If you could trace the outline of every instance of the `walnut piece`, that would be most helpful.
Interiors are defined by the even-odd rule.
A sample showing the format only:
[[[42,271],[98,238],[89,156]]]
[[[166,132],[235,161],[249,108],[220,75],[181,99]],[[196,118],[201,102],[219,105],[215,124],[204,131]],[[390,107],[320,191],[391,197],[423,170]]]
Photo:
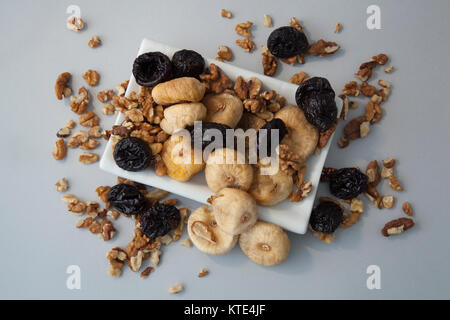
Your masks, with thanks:
[[[87,164],[93,163],[98,161],[99,158],[97,154],[88,152],[84,152],[79,156],[78,161],[82,163]]]
[[[70,98],[70,106],[73,112],[77,113],[78,114],[83,114],[90,101],[89,93],[85,87],[81,87],[78,92],[78,97],[72,96]]]
[[[95,191],[97,194],[99,198],[102,202],[107,202],[108,200],[108,195],[110,188],[109,186],[99,186]]]
[[[155,269],[152,267],[148,267],[142,271],[140,275],[141,278],[145,278],[149,276],[149,274]]]
[[[94,48],[99,46],[101,45],[101,41],[99,37],[96,35],[95,35],[89,40],[88,45],[90,48]]]
[[[382,235],[386,237],[390,236],[390,235],[403,233],[405,231],[413,227],[414,226],[414,222],[412,219],[408,218],[398,218],[400,219],[393,220],[387,223],[381,231]]]
[[[255,44],[252,40],[248,39],[238,39],[237,41],[236,39],[236,44],[246,51],[247,52],[252,52],[255,48]]]
[[[394,169],[392,168],[383,168],[381,172],[381,176],[383,179],[388,178],[389,178],[394,175]]]
[[[357,198],[355,198],[351,200],[350,206],[350,210],[353,214],[353,212],[359,213],[363,213],[364,211],[364,205],[363,201]]]
[[[367,82],[363,82],[360,86],[360,92],[367,97],[371,97],[377,93],[377,91],[376,87],[373,86],[368,84]]]
[[[98,84],[99,76],[97,71],[90,69],[89,68],[82,76],[84,80],[85,80],[87,84],[91,86],[95,86]]]
[[[373,160],[369,162],[366,169],[366,174],[368,178],[368,182],[373,186],[376,187],[379,183],[381,180],[380,168],[377,160]]]
[[[67,191],[67,190],[69,186],[67,181],[66,178],[62,178],[55,184],[57,192],[63,192]]]
[[[84,29],[84,23],[82,19],[78,17],[73,16],[66,21],[66,27],[70,30],[77,32],[83,29]]]
[[[297,18],[295,17],[291,17],[293,18],[290,18],[289,22],[290,26],[296,28],[298,31],[303,32],[302,26],[300,24]]]
[[[273,25],[272,19],[270,15],[266,14],[264,14],[264,26],[268,27],[272,27]]]
[[[80,125],[87,127],[92,127],[97,126],[99,122],[99,118],[92,110],[88,110],[87,112],[80,116],[78,120]]]
[[[321,38],[320,40],[316,42],[309,45],[307,52],[307,54],[314,56],[326,57],[338,51],[339,47],[335,42],[329,42],[325,41]]]
[[[391,188],[392,189],[396,191],[403,191],[404,189],[400,184],[400,183],[397,177],[393,176],[390,176],[389,179],[389,185]]]
[[[232,16],[231,12],[225,9],[222,9],[221,12],[221,17],[230,19]]]
[[[391,73],[393,71],[394,67],[393,66],[389,66],[384,69],[386,73]]]
[[[291,193],[289,197],[289,201],[294,202],[299,202],[301,201],[309,195],[312,190],[312,182],[310,181],[306,181],[308,182],[303,182],[299,188]]]
[[[396,159],[392,157],[391,158],[387,158],[383,160],[382,161],[384,167],[386,168],[390,168],[394,167],[395,163],[396,163]]]
[[[235,26],[235,30],[237,34],[242,36],[248,39],[248,37],[249,39],[252,35],[250,30],[253,24],[253,22],[248,21],[245,23],[240,23]]]
[[[280,144],[279,147],[279,153],[280,169],[290,174],[300,169],[302,160],[300,156],[291,151],[288,146],[284,144]]]
[[[406,201],[406,202],[403,203],[402,208],[403,211],[406,215],[411,216],[413,215],[412,207],[411,207],[410,203]]]
[[[220,45],[218,50],[217,53],[218,57],[216,57],[217,60],[222,61],[230,61],[232,58],[233,57],[231,49],[227,46]]]
[[[232,82],[218,66],[212,63],[211,62],[209,69],[204,73],[199,76],[209,93],[210,92],[217,93],[221,93],[232,86]]]
[[[385,65],[387,63],[388,59],[388,57],[384,54],[378,54],[377,56],[373,56],[371,60],[374,61],[375,61],[380,65]]]
[[[266,53],[262,55],[262,62],[264,73],[264,74],[268,76],[272,76],[276,73],[278,65],[278,63],[275,57],[269,52]]]
[[[55,93],[58,100],[62,100],[62,97],[67,98],[71,95],[72,91],[70,87],[66,84],[70,81],[72,75],[68,72],[64,72],[59,75],[56,81],[55,86]]]
[[[180,283],[176,283],[176,284],[172,286],[168,289],[168,293],[171,294],[176,294],[184,290],[184,288]]]
[[[113,97],[115,93],[114,94],[114,90],[110,89],[101,91],[97,94],[97,98],[100,102],[105,103],[111,100],[112,100]]]
[[[300,72],[295,74],[290,78],[290,82],[294,84],[300,85],[301,84],[305,81],[307,80],[307,74],[304,72]]]
[[[109,115],[114,114],[115,110],[115,108],[113,104],[109,103],[105,105],[101,110],[102,113],[106,115]]]
[[[366,62],[360,65],[359,71],[354,75],[363,82],[368,81],[372,74],[372,70],[377,66],[377,62],[375,61],[369,61],[371,62]]]
[[[389,195],[387,196],[383,196],[382,199],[382,203],[385,208],[390,209],[394,206],[395,200],[395,198],[393,196]]]
[[[65,158],[67,151],[67,149],[64,140],[61,138],[56,141],[55,146],[52,152],[52,154],[55,160],[61,160]]]
[[[336,23],[334,33],[338,33],[342,30],[342,26],[341,23]]]
[[[352,81],[348,83],[347,83],[341,91],[346,95],[358,96],[360,92],[358,88],[358,85],[356,81]]]
[[[198,275],[198,279],[199,278],[203,277],[209,274],[209,272],[206,268],[202,268],[202,269]]]
[[[366,121],[365,116],[360,116],[349,121],[344,128],[344,134],[346,138],[351,140],[360,138],[361,136],[361,124]]]
[[[83,131],[79,131],[75,133],[69,138],[67,145],[67,147],[72,148],[76,148],[83,144],[87,142],[89,137],[87,133]]]

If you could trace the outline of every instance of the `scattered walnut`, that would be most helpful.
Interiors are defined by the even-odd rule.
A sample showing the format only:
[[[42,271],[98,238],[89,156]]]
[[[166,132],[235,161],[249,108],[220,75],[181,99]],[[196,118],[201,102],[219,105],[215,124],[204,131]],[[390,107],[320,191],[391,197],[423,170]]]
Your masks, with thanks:
[[[389,66],[384,69],[386,73],[391,73],[393,71],[394,67],[393,66]]]
[[[66,27],[70,30],[77,32],[83,29],[84,29],[84,23],[82,19],[78,17],[73,16],[66,21]]]
[[[220,61],[230,61],[232,58],[233,57],[231,49],[227,46],[220,45],[218,50],[217,53],[218,57],[216,59]]]
[[[86,205],[84,202],[78,201],[76,202],[74,202],[68,203],[68,210],[72,213],[76,215],[83,215],[86,209]]]
[[[344,136],[343,138],[342,136],[338,142],[338,146],[341,148],[344,148],[348,146],[349,144],[349,140]]]
[[[361,136],[361,124],[365,122],[365,116],[360,116],[349,121],[344,128],[344,134],[346,138],[351,140],[360,138]]]
[[[116,87],[116,89],[118,92],[118,96],[123,96],[125,93],[127,89],[129,82],[129,80],[126,80],[124,81]]]
[[[105,105],[101,110],[102,113],[106,115],[110,115],[114,113],[115,109],[114,105],[110,103],[109,103]]]
[[[80,116],[78,122],[79,120],[80,125],[87,127],[92,127],[97,126],[99,122],[99,118],[92,110],[88,110],[87,112]]]
[[[370,123],[369,121],[365,121],[360,124],[360,137],[362,138],[366,136],[367,136],[370,131]]]
[[[100,39],[97,35],[93,35],[95,36],[92,36],[91,40],[89,40],[88,45],[90,48],[94,48],[99,46],[101,45],[101,41]]]
[[[207,224],[201,221],[194,221],[191,226],[191,230],[193,234],[211,243],[216,243],[215,235],[214,234]]]
[[[90,101],[89,93],[85,87],[81,87],[78,92],[79,96],[77,97],[71,96],[70,99],[70,106],[73,112],[80,114],[84,113],[85,110]]]
[[[152,267],[148,267],[142,271],[140,275],[141,278],[145,278],[149,276],[149,274],[155,269]]]
[[[94,149],[98,146],[99,142],[93,139],[88,139],[86,142],[79,146],[80,149],[86,150],[90,150]]]
[[[364,205],[363,201],[357,198],[355,198],[351,200],[350,206],[350,210],[351,212],[362,213],[364,212]]]
[[[208,92],[219,93],[224,91],[232,86],[232,82],[225,74],[217,65],[211,63],[209,69],[204,73],[199,76],[208,91]]]
[[[366,62],[362,64],[361,65],[358,72],[354,75],[363,82],[368,81],[368,80],[371,76],[372,74],[372,70],[377,66],[377,62],[375,61],[369,61],[371,62]]]
[[[65,158],[67,151],[67,149],[64,140],[61,138],[56,141],[55,146],[52,152],[52,154],[55,160],[61,160]]]
[[[67,145],[67,147],[72,148],[76,148],[85,143],[88,141],[88,135],[87,133],[82,131],[79,131],[75,133],[69,138]]]
[[[67,178],[62,178],[55,184],[57,192],[65,192],[68,188],[68,183],[66,179]]]
[[[60,74],[57,79],[55,85],[55,91],[57,99],[62,100],[63,97],[66,98],[70,96],[72,92],[71,88],[66,84],[71,80],[71,75],[69,72],[65,72],[61,74]]]
[[[110,188],[109,186],[100,186],[95,190],[98,196],[102,202],[107,202],[108,200],[108,195]]]
[[[284,144],[280,144],[278,149],[279,151],[280,166],[281,170],[282,170],[288,173],[292,173],[292,170],[295,171],[299,170],[301,165],[302,160],[299,155],[296,154],[291,151],[288,146]]]
[[[368,84],[367,82],[363,82],[360,86],[360,92],[364,95],[368,97],[371,97],[377,93],[377,91],[376,87],[373,86]]]
[[[300,24],[297,18],[295,17],[291,17],[293,18],[290,18],[289,22],[290,26],[296,28],[298,31],[303,32],[302,26]]]
[[[335,42],[329,42],[325,41],[321,38],[320,40],[316,42],[309,45],[307,52],[307,54],[314,56],[316,56],[325,57],[335,53],[339,48],[339,44],[338,46]]]
[[[59,129],[56,134],[57,137],[60,138],[65,138],[69,136],[70,136],[71,132],[70,128],[66,127],[62,127],[64,128]]]
[[[404,202],[402,206],[402,209],[405,214],[409,216],[412,216],[413,214],[412,208],[409,202]]]
[[[386,237],[390,236],[390,235],[403,233],[405,231],[413,227],[414,226],[414,222],[412,219],[408,218],[398,218],[400,219],[393,220],[387,223],[381,231],[382,235]]]
[[[82,76],[86,83],[91,86],[95,86],[98,84],[99,76],[97,72],[97,71],[90,69],[89,70],[85,72]]]
[[[163,161],[162,160],[158,160],[160,161],[157,161],[155,167],[155,171],[156,175],[161,176],[165,176],[167,173],[167,168]]]
[[[390,168],[394,167],[395,163],[396,163],[396,159],[392,157],[390,158],[389,158],[382,160],[383,166],[386,168]]]
[[[79,156],[78,161],[82,163],[87,164],[93,163],[98,161],[99,158],[97,154],[88,152],[84,152]]]
[[[368,178],[368,182],[373,186],[376,187],[379,183],[381,181],[380,168],[377,160],[373,160],[369,162],[366,169],[366,174]]]
[[[183,240],[180,244],[187,247],[192,247],[192,245],[191,241],[187,238]]]
[[[319,149],[324,148],[327,144],[332,135],[336,129],[338,122],[338,118],[333,125],[328,129],[319,133],[319,140],[318,147]]]
[[[78,198],[72,194],[66,194],[62,196],[61,200],[66,203],[69,204],[73,203],[74,204],[79,202]]]
[[[349,108],[352,109],[357,109],[358,105],[359,104],[355,101],[349,101]]]
[[[232,17],[232,16],[231,12],[225,9],[222,9],[221,12],[221,17],[228,18],[228,19]]]
[[[263,99],[247,99],[243,101],[243,103],[245,110],[254,114],[264,112],[266,107],[265,103],[261,100]]]
[[[361,213],[355,212],[353,212],[349,214],[344,214],[340,226],[341,227],[345,229],[346,229],[352,226],[357,223],[360,219]]]
[[[390,196],[383,196],[382,199],[382,203],[385,208],[390,209],[394,206],[395,198],[393,196],[389,195]]]
[[[342,100],[343,104],[339,118],[345,120],[347,119],[347,116],[349,108],[349,100],[347,96],[343,94],[338,97]]]
[[[88,131],[88,135],[93,138],[100,138],[101,136],[101,130],[100,126],[95,126],[91,127]]]
[[[392,168],[383,168],[381,172],[381,176],[384,180],[384,178],[389,178],[394,175],[394,169]]]
[[[289,199],[292,202],[299,202],[301,201],[309,195],[312,190],[312,182],[310,181],[306,181],[308,182],[303,182],[301,186],[290,194]]]
[[[347,83],[342,90],[342,92],[346,95],[358,96],[360,92],[358,88],[358,85],[356,81],[352,81],[348,83]]]
[[[168,293],[171,294],[176,294],[184,290],[184,288],[180,283],[176,283],[176,284],[172,286],[168,289]]]
[[[78,220],[76,226],[76,228],[87,228],[94,222],[94,218],[92,217],[86,217],[88,218]]]
[[[101,91],[97,94],[97,98],[100,102],[105,103],[111,100],[113,100],[112,99],[114,95],[114,90],[110,89]]]
[[[338,33],[342,30],[342,26],[341,23],[336,23],[334,33]]]
[[[101,225],[102,227],[102,236],[104,241],[108,241],[112,239],[114,236],[116,231],[114,227],[110,221],[108,219],[104,218]]]
[[[373,56],[371,60],[374,61],[375,61],[380,65],[385,65],[387,63],[388,59],[388,57],[384,54],[378,54],[377,56]]]
[[[398,178],[394,176],[390,176],[389,179],[389,185],[391,188],[392,189],[396,191],[403,191],[404,189],[400,184]]]
[[[264,14],[264,26],[268,27],[272,27],[273,25],[272,19],[270,15],[266,14]]]
[[[294,84],[300,85],[301,84],[305,81],[307,80],[307,74],[304,72],[300,72],[295,74],[290,78],[290,82]]]
[[[161,189],[156,189],[155,187],[155,189],[147,193],[146,196],[149,199],[160,200],[166,197],[166,196],[170,193],[166,191]]]
[[[255,43],[252,40],[248,39],[238,39],[237,41],[236,39],[236,44],[242,48],[247,52],[251,52],[253,51],[255,47]]]
[[[134,123],[142,122],[144,121],[144,117],[141,110],[139,109],[132,109],[127,111],[126,110],[125,114],[128,120],[132,121]]]
[[[248,37],[249,39],[252,35],[250,30],[253,24],[252,22],[248,21],[245,23],[240,23],[235,26],[235,30],[237,33],[238,34],[248,39]]]
[[[321,241],[328,244],[332,243],[334,240],[334,233],[328,234],[327,234],[320,232],[315,231],[311,229],[311,226],[310,229],[313,235],[317,237]]]
[[[203,277],[209,274],[209,271],[207,269],[203,268],[198,275],[198,279],[199,278]]]

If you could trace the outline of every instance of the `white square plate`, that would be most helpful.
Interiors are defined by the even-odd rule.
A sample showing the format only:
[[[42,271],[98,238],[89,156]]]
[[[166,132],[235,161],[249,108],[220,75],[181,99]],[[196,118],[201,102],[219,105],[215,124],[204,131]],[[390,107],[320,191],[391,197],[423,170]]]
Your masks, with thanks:
[[[303,234],[307,231],[307,227],[322,169],[327,156],[332,136],[327,145],[318,156],[312,155],[306,163],[307,167],[305,180],[312,182],[313,189],[310,195],[305,199],[298,203],[286,200],[272,207],[259,206],[259,215],[260,219],[279,225],[285,229],[296,233]],[[153,169],[149,169],[139,172],[131,172],[123,170],[116,165],[112,155],[111,140],[107,144],[100,163],[100,168],[115,175],[120,176],[141,183],[165,190],[205,204],[207,200],[213,193],[207,186],[203,172],[198,173],[188,182],[178,182],[166,176],[161,177],[156,175]],[[287,99],[288,104],[295,104],[295,93],[298,86],[259,74],[211,59],[207,59],[208,63],[213,63],[217,65],[234,81],[239,75],[245,78],[256,77],[263,81],[263,88],[275,90]],[[159,51],[170,57],[179,49],[168,46],[145,38],[141,44],[138,55],[146,52]],[[125,95],[133,91],[138,92],[139,87],[132,75]],[[115,123],[119,124],[125,119],[124,115],[120,112]],[[339,113],[342,105],[341,99],[336,99]]]

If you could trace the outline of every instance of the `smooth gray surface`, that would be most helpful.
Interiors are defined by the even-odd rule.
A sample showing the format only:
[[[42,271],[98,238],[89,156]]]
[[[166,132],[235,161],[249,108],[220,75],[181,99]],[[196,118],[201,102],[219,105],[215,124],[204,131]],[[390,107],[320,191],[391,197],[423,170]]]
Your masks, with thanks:
[[[0,298],[114,299],[257,298],[293,299],[314,298],[450,298],[449,210],[449,173],[450,109],[448,103],[450,42],[448,38],[450,1],[241,1],[138,1],[127,3],[116,1],[29,1],[4,2],[0,15],[1,44],[0,53],[3,123],[3,137],[0,141],[0,167],[2,171],[0,219]],[[236,47],[234,25],[247,19],[256,23],[253,33],[258,47],[263,44],[271,30],[263,26],[263,13],[271,14],[276,26],[285,25],[291,16],[296,15],[305,26],[309,38],[337,41],[343,49],[331,58],[309,58],[304,66],[294,68],[283,64],[276,76],[287,81],[293,73],[303,70],[312,75],[327,76],[337,91],[352,78],[360,63],[381,51],[388,54],[396,71],[387,76],[379,67],[373,79],[382,78],[393,83],[392,94],[384,105],[385,116],[367,137],[342,150],[333,143],[327,162],[328,166],[366,165],[368,161],[392,156],[398,159],[397,173],[407,190],[401,193],[392,193],[385,182],[381,192],[396,195],[397,203],[393,210],[379,211],[371,207],[364,214],[360,223],[348,230],[338,230],[334,244],[325,245],[309,234],[302,236],[290,234],[292,252],[284,264],[269,269],[249,262],[238,247],[225,256],[212,257],[176,244],[165,247],[160,266],[145,281],[127,269],[119,280],[106,275],[108,265],[104,254],[114,245],[124,246],[129,241],[133,227],[128,220],[121,218],[116,222],[119,232],[112,242],[103,242],[87,232],[75,229],[76,217],[68,214],[53,184],[64,175],[71,183],[70,191],[84,200],[96,200],[95,188],[100,185],[113,185],[115,178],[99,170],[97,165],[84,166],[76,161],[80,150],[69,150],[66,161],[56,162],[51,155],[56,132],[68,119],[77,119],[65,103],[55,100],[53,85],[58,74],[67,70],[73,74],[72,87],[76,89],[85,84],[80,75],[90,67],[101,73],[100,86],[90,90],[93,95],[100,90],[113,87],[129,77],[132,62],[142,38],[147,37],[175,46],[196,49],[205,56],[214,57],[218,45],[229,45],[235,54],[232,64],[262,73],[259,51],[249,54]],[[386,221],[402,216],[401,203],[408,200],[413,204],[417,226],[399,237],[383,238],[379,231]],[[73,33],[65,28],[66,9],[69,4],[79,4],[88,27],[81,33]],[[373,3],[381,5],[382,30],[369,31],[366,27],[366,7]],[[68,290],[65,286],[67,265],[81,266],[82,290]],[[366,268],[372,264],[380,265],[382,290],[368,290]],[[167,288],[178,280],[185,285],[185,291],[177,296],[166,295]],[[104,45],[94,50],[86,46],[93,33],[101,37]],[[220,18],[219,13],[224,6],[235,14],[232,20]],[[196,275],[203,266],[211,270],[208,277],[197,280]],[[114,117],[102,116],[101,125],[106,128],[112,124]],[[342,33],[334,34],[334,24],[339,21],[343,24]],[[350,117],[362,114],[363,106],[361,99],[359,110],[351,111]],[[182,199],[182,205],[196,208],[196,203]],[[328,194],[324,184],[317,195]],[[94,101],[94,108],[99,115],[100,103]]]

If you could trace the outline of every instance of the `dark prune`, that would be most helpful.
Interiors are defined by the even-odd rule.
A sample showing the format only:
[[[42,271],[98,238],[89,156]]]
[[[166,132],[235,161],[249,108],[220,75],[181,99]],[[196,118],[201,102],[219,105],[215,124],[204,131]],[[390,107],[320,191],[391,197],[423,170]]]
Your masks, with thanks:
[[[335,203],[331,201],[322,201],[312,210],[309,222],[311,227],[315,231],[330,234],[334,232],[338,227],[342,221],[343,215],[343,211],[341,207]]]
[[[286,126],[282,120],[277,118],[274,118],[258,130],[257,137],[257,144],[258,150],[264,154],[265,152],[268,157],[275,153],[275,149],[287,133],[287,130]],[[274,130],[278,130],[278,141],[272,141],[271,132]]]
[[[304,33],[300,31],[293,27],[288,26],[284,26],[274,30],[269,36],[267,42],[267,46],[269,50],[275,57],[282,58],[289,58],[297,55],[304,52],[308,49],[308,41]]]
[[[147,52],[137,57],[134,62],[132,71],[137,83],[142,86],[149,87],[155,86],[159,83],[167,81],[172,78],[172,64],[169,58],[165,55],[160,52]]]
[[[192,50],[188,50],[184,49],[176,52],[172,57],[173,73],[175,78],[182,77],[193,77],[197,78],[204,70],[205,66],[205,62],[203,57],[198,53]]]
[[[118,184],[112,187],[108,193],[108,202],[115,208],[121,212],[128,215],[132,215],[137,214],[144,209],[147,203],[146,199],[140,191],[135,187],[128,184],[122,184]]]
[[[368,185],[368,178],[366,175],[356,168],[342,168],[333,173],[330,178],[329,183],[330,192],[335,196],[341,199],[348,200],[352,199],[356,197],[363,192],[367,191]]]
[[[222,138],[222,147],[226,147],[226,130],[232,128],[226,125],[213,122],[209,122],[201,121],[201,129],[199,124],[188,126],[186,128],[190,133],[191,139],[191,143],[194,148],[201,146],[202,150],[206,149],[205,148],[216,140],[216,134],[220,133],[220,137]],[[220,144],[220,140],[216,143]],[[211,129],[217,129],[215,130],[209,130]],[[213,149],[209,151],[213,151]]]
[[[154,239],[154,238],[166,235],[167,233],[177,227],[180,221],[180,212],[175,206],[171,205],[167,205],[160,203],[158,203],[153,206],[150,206],[148,209],[144,211],[139,220],[141,229],[149,238]]]
[[[306,81],[299,86],[296,92],[296,101],[298,106],[304,111],[306,119],[315,126],[322,132],[328,130],[335,123],[337,116],[337,108],[335,100],[335,93],[327,79],[318,77],[314,77]]]
[[[116,145],[114,149],[113,156],[116,163],[119,167],[125,170],[130,171],[139,171],[145,169],[149,165],[152,155],[151,149],[146,142],[138,138],[134,137],[127,137],[120,140]]]

